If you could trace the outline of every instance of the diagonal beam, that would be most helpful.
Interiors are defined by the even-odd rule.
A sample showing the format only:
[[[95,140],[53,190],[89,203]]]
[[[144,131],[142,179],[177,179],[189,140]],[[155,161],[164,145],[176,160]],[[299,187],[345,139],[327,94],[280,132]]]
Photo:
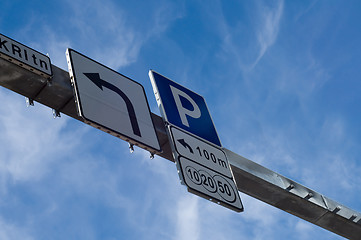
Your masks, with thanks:
[[[349,239],[359,239],[361,235],[361,213],[355,211],[332,200],[327,197],[308,188],[239,155],[227,149],[224,149],[229,161],[239,190],[253,197],[323,228]],[[75,119],[83,121],[78,115],[73,97],[73,91],[68,72],[65,71],[53,65],[53,77],[50,81],[16,65],[0,58],[0,85],[11,90],[65,114]],[[171,161],[174,161],[170,147],[162,118],[152,113],[152,116],[158,137],[163,151],[160,156]],[[111,131],[110,134],[115,135]]]

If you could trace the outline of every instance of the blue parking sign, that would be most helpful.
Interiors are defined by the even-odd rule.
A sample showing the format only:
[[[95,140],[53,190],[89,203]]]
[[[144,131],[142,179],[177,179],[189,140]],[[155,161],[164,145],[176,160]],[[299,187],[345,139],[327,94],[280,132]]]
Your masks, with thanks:
[[[164,119],[168,122],[197,136],[209,142],[221,147],[221,143],[217,133],[205,101],[202,96],[155,72],[152,69],[149,74],[157,101]]]

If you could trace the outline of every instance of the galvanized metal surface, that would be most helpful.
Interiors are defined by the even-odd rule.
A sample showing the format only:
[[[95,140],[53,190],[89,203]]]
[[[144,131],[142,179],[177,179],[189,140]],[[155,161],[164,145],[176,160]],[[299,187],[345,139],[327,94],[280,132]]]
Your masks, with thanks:
[[[338,203],[321,194],[316,192],[237,154],[229,150],[224,148],[231,166],[239,190],[253,197],[303,219],[346,238],[351,239],[361,239],[361,214]],[[73,91],[68,72],[65,71],[53,65],[53,79],[48,79],[44,78],[3,59],[0,59],[0,85],[51,108],[78,120],[83,121],[78,115],[75,106],[73,95]],[[163,151],[159,156],[169,160],[174,161],[170,147],[162,118],[152,113],[152,116],[158,137]]]
[[[361,239],[361,214],[342,205],[332,200],[327,197],[266,168],[227,149],[224,149],[231,165],[239,190],[251,196],[278,208],[303,219],[346,238],[353,239]]]

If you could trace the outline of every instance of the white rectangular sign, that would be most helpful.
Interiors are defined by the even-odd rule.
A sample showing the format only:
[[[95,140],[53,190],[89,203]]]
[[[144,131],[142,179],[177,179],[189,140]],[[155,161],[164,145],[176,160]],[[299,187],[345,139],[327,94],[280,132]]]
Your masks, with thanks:
[[[227,159],[225,153],[221,150],[209,144],[204,141],[190,135],[174,127],[170,127],[171,131],[174,141],[176,150],[180,155],[192,160],[202,165],[210,168],[217,172],[222,174],[228,177],[232,178],[232,176]]]
[[[223,205],[234,210],[238,212],[243,211],[243,207],[238,193],[238,190],[233,180],[230,178],[225,177],[220,174],[198,164],[186,158],[180,156],[179,159],[180,166],[183,173],[184,180],[187,186],[193,190],[205,194],[211,198],[211,200]]]
[[[159,141],[155,130],[148,103],[143,86],[137,82],[69,48],[66,53],[68,61],[69,71],[75,91],[76,103],[79,115],[84,118],[85,122],[114,135],[133,144],[137,145],[153,153],[161,152]]]
[[[173,152],[175,156],[180,177],[184,183],[189,189],[192,192],[238,212],[243,211],[243,206],[240,199],[237,187],[234,181],[226,155],[222,150],[186,132],[171,125],[169,125],[168,130],[171,135],[171,139],[170,139]]]
[[[0,57],[16,64],[22,67],[40,75],[43,76],[49,77],[53,75],[52,70],[51,62],[49,57],[12,39],[0,34]]]

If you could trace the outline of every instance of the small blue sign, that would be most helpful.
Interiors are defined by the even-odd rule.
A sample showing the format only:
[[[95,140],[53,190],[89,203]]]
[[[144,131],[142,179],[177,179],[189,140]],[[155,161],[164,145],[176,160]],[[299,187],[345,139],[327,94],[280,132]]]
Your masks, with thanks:
[[[161,113],[166,121],[197,136],[202,138],[216,145],[221,147],[221,143],[209,112],[205,101],[203,97],[196,93],[161,75],[151,70],[149,74],[152,83],[156,98],[161,109]]]

